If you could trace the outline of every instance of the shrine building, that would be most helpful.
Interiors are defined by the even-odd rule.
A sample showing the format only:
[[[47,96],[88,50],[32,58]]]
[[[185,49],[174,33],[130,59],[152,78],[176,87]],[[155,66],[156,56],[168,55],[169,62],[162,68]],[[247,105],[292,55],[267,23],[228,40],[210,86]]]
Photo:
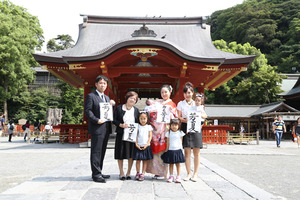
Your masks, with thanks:
[[[74,47],[68,49],[55,52],[39,54],[33,54],[34,58],[46,69],[55,76],[76,88],[84,88],[84,96],[95,89],[95,80],[97,76],[102,74],[109,78],[109,82],[106,94],[119,103],[124,103],[126,91],[135,90],[141,98],[160,98],[160,87],[164,84],[170,84],[174,88],[171,98],[176,103],[183,99],[183,86],[188,81],[192,82],[198,91],[203,93],[205,89],[213,90],[247,69],[248,65],[255,59],[254,55],[246,56],[220,51],[212,43],[210,32],[210,26],[204,23],[202,17],[166,18],[132,17],[110,17],[87,15],[83,15],[83,23],[79,25],[79,34],[78,39]],[[84,125],[88,118],[84,117]]]

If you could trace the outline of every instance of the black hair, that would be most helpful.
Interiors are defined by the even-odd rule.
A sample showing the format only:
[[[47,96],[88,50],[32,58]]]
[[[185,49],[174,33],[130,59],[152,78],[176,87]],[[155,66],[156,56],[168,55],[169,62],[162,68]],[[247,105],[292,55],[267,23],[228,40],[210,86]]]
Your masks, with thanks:
[[[194,92],[193,84],[191,82],[187,82],[186,84],[185,82],[185,85],[183,89],[184,94],[185,93],[189,90],[192,92]]]
[[[160,93],[163,88],[167,88],[170,92],[171,94],[173,89],[171,85],[166,84],[164,85],[160,88]]]
[[[202,101],[201,104],[203,105],[205,101],[205,97],[203,93],[196,93],[195,95],[195,99],[198,97],[200,97]]]
[[[181,126],[181,121],[177,118],[173,118],[175,119],[171,119],[170,122],[170,131],[171,129],[171,125],[173,124],[177,124],[178,126],[178,130],[180,130]]]
[[[108,84],[108,78],[107,77],[103,75],[99,75],[99,77],[98,75],[95,81],[95,83],[97,83],[101,80],[103,80],[107,82]]]
[[[139,113],[139,117],[138,117],[139,119],[141,115],[144,114],[147,116],[147,120],[146,124],[150,125],[148,124],[150,124],[149,117],[148,113],[144,111],[142,111]],[[140,125],[140,122],[139,123]]]

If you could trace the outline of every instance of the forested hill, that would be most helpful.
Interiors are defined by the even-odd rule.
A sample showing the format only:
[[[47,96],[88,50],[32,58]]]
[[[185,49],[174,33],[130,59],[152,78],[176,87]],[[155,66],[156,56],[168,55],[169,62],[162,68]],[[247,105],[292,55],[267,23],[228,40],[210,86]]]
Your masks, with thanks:
[[[228,42],[237,41],[235,42],[243,44],[247,42],[259,49],[265,54],[270,65],[278,66],[277,70],[280,72],[287,73],[300,72],[300,0],[245,0],[243,3],[229,9],[214,12],[206,22],[211,25],[212,39],[214,40],[218,40],[222,39]]]

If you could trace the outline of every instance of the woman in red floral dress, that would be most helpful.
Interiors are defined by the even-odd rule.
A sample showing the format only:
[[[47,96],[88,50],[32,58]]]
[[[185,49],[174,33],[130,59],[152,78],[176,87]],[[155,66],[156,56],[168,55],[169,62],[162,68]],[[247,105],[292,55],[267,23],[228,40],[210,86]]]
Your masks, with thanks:
[[[170,112],[170,119],[177,117],[177,110],[176,105],[170,98],[170,96],[172,92],[172,87],[169,85],[163,85],[160,90],[162,99],[156,101],[152,103],[153,104],[147,107],[147,111],[149,112],[150,120],[150,124],[151,124],[153,128],[151,146],[152,151],[153,155],[153,160],[151,160],[148,164],[147,168],[147,172],[155,175],[154,178],[157,179],[166,179],[167,175],[167,165],[162,162],[161,156],[166,148],[165,134],[169,129],[169,123],[165,123],[157,122],[157,110],[160,106],[165,105],[169,106]]]

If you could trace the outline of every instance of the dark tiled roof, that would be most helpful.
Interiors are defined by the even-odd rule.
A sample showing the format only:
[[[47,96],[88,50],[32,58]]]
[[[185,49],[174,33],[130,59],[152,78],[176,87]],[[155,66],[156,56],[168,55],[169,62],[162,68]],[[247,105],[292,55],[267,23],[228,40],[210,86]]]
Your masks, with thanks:
[[[289,106],[283,102],[281,100],[280,102],[276,102],[268,104],[262,105],[212,105],[206,104],[205,106],[205,110],[209,118],[249,118],[255,116],[273,112],[299,112],[299,110]]]
[[[284,97],[296,95],[299,95],[300,93],[300,75],[297,81],[294,85],[293,88],[288,91],[287,91],[283,93],[279,94],[280,95]]]
[[[275,112],[279,110],[280,109],[282,109],[288,112],[288,111],[295,112],[299,112],[298,110],[292,107],[291,107],[283,102],[281,101],[272,103],[264,105],[263,105],[257,110],[255,112],[251,113],[251,116],[261,115],[266,113]]]
[[[211,40],[210,31],[210,26],[202,23],[202,17],[188,18],[159,18],[155,19],[145,18],[105,17],[95,16],[84,16],[85,23],[79,25],[79,36],[76,45],[72,48],[56,52],[41,54],[33,54],[37,61],[43,61],[63,63],[70,61],[84,61],[101,59],[107,56],[111,53],[123,47],[137,45],[152,45],[166,48],[174,52],[185,59],[198,62],[210,62],[228,64],[239,64],[252,62],[255,57],[235,54],[221,51],[215,48]],[[157,37],[132,37],[131,34],[142,27],[144,23],[149,30],[153,30]]]
[[[205,110],[209,118],[221,118],[219,117],[226,118],[250,118],[251,114],[252,113],[259,109],[260,105],[212,105],[206,104],[205,106]]]

